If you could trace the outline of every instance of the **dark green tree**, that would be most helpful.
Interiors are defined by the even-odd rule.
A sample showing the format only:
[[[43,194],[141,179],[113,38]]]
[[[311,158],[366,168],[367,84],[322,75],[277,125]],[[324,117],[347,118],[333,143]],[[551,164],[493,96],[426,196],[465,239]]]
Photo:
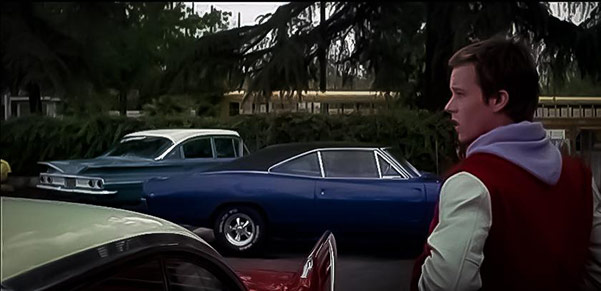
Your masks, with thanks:
[[[473,41],[499,35],[520,37],[545,48],[539,51],[539,60],[549,59],[540,69],[557,81],[563,80],[566,72],[575,64],[581,74],[599,83],[601,76],[601,58],[598,53],[601,42],[600,6],[574,2],[573,7],[584,7],[589,17],[578,25],[554,17],[550,12],[548,3],[534,2],[409,2],[329,2],[325,7],[329,14],[325,21],[314,21],[320,3],[292,2],[278,8],[273,14],[266,15],[261,23],[224,32],[199,40],[194,54],[189,57],[181,70],[186,71],[212,58],[216,68],[237,80],[247,81],[248,93],[261,92],[268,96],[272,90],[281,90],[291,92],[317,88],[316,84],[325,83],[320,49],[325,43],[340,74],[347,79],[363,74],[373,75],[371,90],[386,91],[392,95],[412,99],[420,107],[435,110],[442,109],[449,95],[447,61],[455,50]]]
[[[124,115],[127,108],[127,95],[134,90],[147,99],[161,95],[166,89],[161,85],[168,69],[172,69],[172,63],[200,37],[212,28],[224,29],[228,14],[217,10],[198,16],[182,3],[161,2],[65,3],[2,3],[2,33],[0,50],[2,61],[2,90],[9,89],[15,96],[20,89],[28,89],[33,111],[39,112],[41,108],[39,98],[40,92],[68,98],[90,98],[95,92],[107,96],[116,91],[119,97],[119,110]]]
[[[24,88],[29,94],[30,112],[35,113],[41,113],[41,103],[40,98],[42,93],[51,94],[62,94],[66,92],[72,92],[76,86],[84,81],[81,77],[88,74],[88,68],[85,64],[84,49],[80,41],[74,38],[52,19],[53,11],[50,4],[42,3],[18,2],[3,2],[0,7],[0,27],[1,31],[0,44],[0,55],[2,66],[2,91],[8,89],[12,95],[16,95]]]

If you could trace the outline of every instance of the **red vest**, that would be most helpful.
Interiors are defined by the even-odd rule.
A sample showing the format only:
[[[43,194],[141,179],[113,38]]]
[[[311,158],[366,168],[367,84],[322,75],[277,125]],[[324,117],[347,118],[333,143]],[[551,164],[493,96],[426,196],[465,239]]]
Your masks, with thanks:
[[[574,158],[564,157],[560,179],[556,185],[549,186],[522,168],[493,154],[477,153],[464,160],[453,169],[448,176],[463,171],[469,172],[483,182],[490,194],[492,211],[492,225],[484,247],[484,260],[480,269],[483,290],[576,290],[583,277],[585,263],[588,259],[593,210],[592,199],[592,181],[590,170]],[[417,283],[421,274],[421,267],[425,259],[430,253],[430,249],[426,242],[423,253],[415,261],[411,285],[412,290],[417,290]],[[438,222],[438,214],[437,207],[430,228],[430,234]]]

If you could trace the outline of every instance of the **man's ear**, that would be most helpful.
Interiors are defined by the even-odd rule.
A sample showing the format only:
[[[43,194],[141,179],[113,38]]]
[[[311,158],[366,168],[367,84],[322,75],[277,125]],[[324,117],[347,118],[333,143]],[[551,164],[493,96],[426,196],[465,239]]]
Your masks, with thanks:
[[[488,104],[494,112],[499,112],[503,110],[508,103],[509,99],[509,95],[507,91],[503,90],[499,90],[498,92],[489,98],[488,103]]]

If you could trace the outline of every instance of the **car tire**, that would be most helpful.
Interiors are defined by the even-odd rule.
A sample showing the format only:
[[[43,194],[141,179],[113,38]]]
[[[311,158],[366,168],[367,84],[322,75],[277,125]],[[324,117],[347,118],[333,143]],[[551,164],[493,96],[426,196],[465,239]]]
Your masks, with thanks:
[[[222,210],[217,214],[214,226],[214,233],[217,246],[221,252],[238,255],[250,254],[257,252],[260,248],[264,240],[266,231],[265,221],[259,212],[252,208],[247,206],[228,206]]]

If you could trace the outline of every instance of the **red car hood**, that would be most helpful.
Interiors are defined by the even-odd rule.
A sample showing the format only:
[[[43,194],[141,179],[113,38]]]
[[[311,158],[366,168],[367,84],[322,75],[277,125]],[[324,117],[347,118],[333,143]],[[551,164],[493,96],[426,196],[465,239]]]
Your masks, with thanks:
[[[287,272],[268,270],[235,270],[244,284],[250,291],[285,291],[299,290],[299,281],[300,277],[298,273],[294,272]]]
[[[314,247],[309,255],[299,267],[296,272],[292,271],[276,271],[257,268],[250,266],[242,266],[234,267],[234,270],[247,288],[252,291],[333,291],[335,280],[335,268],[337,257],[337,251],[335,239],[332,233],[327,230]]]

